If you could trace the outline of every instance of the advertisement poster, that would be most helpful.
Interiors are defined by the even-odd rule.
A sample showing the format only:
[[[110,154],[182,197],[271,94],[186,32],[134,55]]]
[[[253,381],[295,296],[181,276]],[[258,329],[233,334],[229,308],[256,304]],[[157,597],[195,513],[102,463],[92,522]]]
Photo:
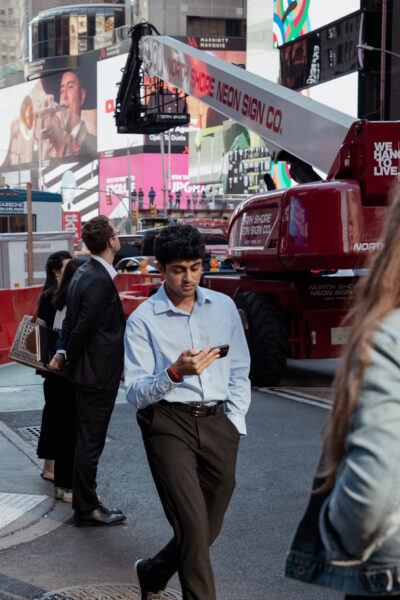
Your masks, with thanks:
[[[4,170],[14,166],[34,165],[38,169],[53,161],[61,163],[66,158],[97,155],[97,139],[96,70],[90,67],[82,66],[73,70],[65,71],[36,80],[5,88],[0,90],[0,110],[2,115],[7,115],[7,119],[2,119],[0,123],[1,146],[0,159],[0,169]]]
[[[131,200],[132,208],[138,207],[147,208],[152,204],[160,209],[163,207],[164,198],[161,156],[154,154],[141,154],[139,155],[131,155],[129,169],[131,190],[136,192]],[[99,172],[100,190],[100,213],[113,218],[118,217],[126,217],[130,207],[127,188],[128,170],[128,164],[126,156],[120,156],[100,160]],[[193,206],[192,202],[199,203],[204,186],[190,184],[188,174],[188,156],[184,154],[171,154],[171,189],[166,191],[166,208],[178,206],[184,208]],[[152,203],[149,193],[153,187],[155,195]],[[168,160],[166,155],[165,160],[165,169],[168,169]],[[111,200],[111,204],[107,204],[107,195]],[[168,187],[168,179],[165,186]]]

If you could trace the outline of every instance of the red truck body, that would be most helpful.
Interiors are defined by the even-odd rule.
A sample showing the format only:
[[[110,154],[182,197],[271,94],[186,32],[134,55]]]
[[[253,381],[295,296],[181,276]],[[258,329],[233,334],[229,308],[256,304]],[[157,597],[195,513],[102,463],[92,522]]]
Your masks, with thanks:
[[[307,182],[286,190],[274,190],[249,198],[238,207],[231,218],[229,229],[228,255],[236,271],[204,274],[203,285],[230,295],[237,305],[247,336],[251,357],[251,379],[256,386],[277,384],[284,373],[287,357],[318,358],[339,356],[347,331],[341,323],[354,293],[359,269],[365,267],[368,254],[380,249],[382,228],[386,216],[389,190],[400,178],[400,122],[370,122],[352,117],[171,38],[151,34],[144,28],[137,59],[147,75],[167,82],[251,130],[265,140],[273,160],[287,160],[296,181]],[[127,63],[122,83],[127,88],[132,71]],[[323,182],[313,168],[328,175]]]
[[[366,266],[368,255],[381,247],[380,237],[387,211],[388,192],[398,178],[398,165],[400,161],[400,123],[371,123],[362,120],[352,126],[341,148],[327,180],[303,184],[284,190],[276,190],[249,198],[237,208],[230,221],[228,255],[237,271],[232,274],[205,274],[203,284],[207,287],[227,294],[235,300],[246,332],[252,359],[251,379],[257,385],[270,385],[278,383],[284,372],[287,357],[296,358],[326,358],[339,356],[346,340],[347,328],[342,322],[356,292],[357,270]],[[352,270],[343,277],[334,276],[342,270]]]

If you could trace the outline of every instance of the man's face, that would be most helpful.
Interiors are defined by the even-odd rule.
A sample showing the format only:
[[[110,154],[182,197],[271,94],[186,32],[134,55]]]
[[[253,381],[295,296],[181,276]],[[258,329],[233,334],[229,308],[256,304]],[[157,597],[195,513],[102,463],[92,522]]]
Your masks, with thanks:
[[[202,271],[202,260],[200,259],[189,260],[177,259],[167,264],[165,268],[159,265],[160,271],[164,274],[167,291],[176,297],[181,299],[193,297],[200,282]]]
[[[120,250],[121,246],[119,238],[120,231],[114,227],[112,225],[114,232],[109,241],[110,245],[110,247],[112,250],[114,255]]]
[[[73,72],[67,72],[63,74],[60,85],[60,104],[64,106],[66,110],[65,112],[66,126],[67,131],[71,131],[80,121],[81,108],[84,102],[86,93],[84,89],[80,88],[79,79]]]

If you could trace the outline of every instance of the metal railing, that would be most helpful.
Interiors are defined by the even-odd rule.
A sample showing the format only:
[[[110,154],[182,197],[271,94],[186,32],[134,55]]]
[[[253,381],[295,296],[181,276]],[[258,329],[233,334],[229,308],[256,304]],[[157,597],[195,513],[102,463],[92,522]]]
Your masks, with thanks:
[[[125,40],[129,38],[128,33],[131,26],[129,25],[125,25],[116,29],[86,38],[84,41],[87,41],[87,48],[78,54],[106,47]],[[24,67],[27,62],[29,62],[28,59],[22,58],[17,61],[3,65],[0,65],[0,79],[8,77],[24,71]],[[54,52],[45,54],[41,57],[39,53],[32,52],[33,56],[33,60],[61,55],[63,54],[56,54],[54,47]],[[43,49],[45,44],[49,45],[49,40],[45,40],[32,46],[32,50],[41,44]]]

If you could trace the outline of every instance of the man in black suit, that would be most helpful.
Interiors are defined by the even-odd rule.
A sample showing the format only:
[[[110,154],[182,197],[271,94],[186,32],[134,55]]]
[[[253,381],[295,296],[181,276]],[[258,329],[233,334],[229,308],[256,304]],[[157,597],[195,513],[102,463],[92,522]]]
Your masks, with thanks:
[[[96,493],[96,483],[97,465],[105,443],[107,430],[123,370],[125,318],[118,292],[113,282],[116,272],[112,266],[113,258],[120,248],[118,237],[119,231],[114,228],[106,216],[93,217],[83,226],[82,239],[92,254],[91,258],[77,270],[69,286],[67,304],[67,314],[58,346],[59,350],[49,365],[57,370],[63,367],[65,352],[67,359],[66,367],[68,375],[77,387],[78,425],[73,480],[73,496],[74,520],[77,525],[111,525],[121,523],[125,518],[121,511],[104,508]]]

